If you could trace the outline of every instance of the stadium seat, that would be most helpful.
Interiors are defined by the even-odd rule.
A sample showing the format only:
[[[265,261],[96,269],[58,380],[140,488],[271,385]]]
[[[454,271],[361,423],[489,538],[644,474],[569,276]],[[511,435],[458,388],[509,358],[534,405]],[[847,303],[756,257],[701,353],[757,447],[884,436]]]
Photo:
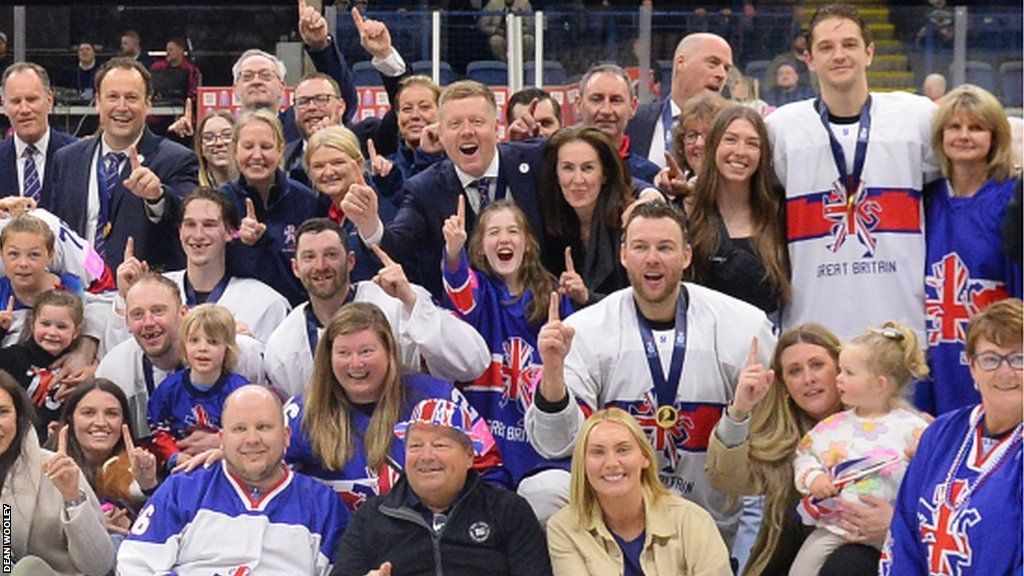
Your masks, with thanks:
[[[490,86],[502,86],[508,84],[508,73],[507,66],[504,62],[492,60],[480,60],[469,63],[467,67],[466,78],[477,81]]]
[[[454,81],[454,71],[448,62],[441,61],[439,67],[440,74],[439,81],[439,86],[446,86]],[[432,61],[428,60],[422,60],[412,63],[412,70],[414,74],[432,76]]]
[[[352,68],[354,85],[363,87],[370,86],[382,86],[382,81],[379,72],[375,69],[369,61],[365,61],[355,63]]]
[[[999,76],[1004,106],[1014,108],[1019,108],[1024,106],[1024,81],[1022,81],[1022,73],[1024,73],[1024,62],[1018,61],[1013,62],[1006,62],[1000,65],[999,70]]]
[[[758,80],[758,82],[763,84],[765,80],[764,75],[771,63],[769,60],[754,60],[746,64],[744,71],[745,75]]]
[[[989,62],[969,60],[965,62],[965,83],[974,84],[994,94],[997,92],[997,74],[995,69]],[[950,67],[950,77],[953,76],[952,72],[953,64]]]
[[[565,70],[562,64],[556,61],[545,60],[543,66],[543,85],[554,86],[564,85],[566,76]],[[533,60],[525,63],[524,68],[524,75],[523,86],[534,86],[536,64]]]

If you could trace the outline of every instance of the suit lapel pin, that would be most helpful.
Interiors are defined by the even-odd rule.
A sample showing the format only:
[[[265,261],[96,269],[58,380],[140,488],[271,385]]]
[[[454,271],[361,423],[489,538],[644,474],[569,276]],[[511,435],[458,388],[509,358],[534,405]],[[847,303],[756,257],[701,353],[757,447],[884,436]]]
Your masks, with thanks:
[[[519,169],[520,173],[525,174],[526,174],[530,171],[530,167],[528,163],[524,162],[519,165]]]

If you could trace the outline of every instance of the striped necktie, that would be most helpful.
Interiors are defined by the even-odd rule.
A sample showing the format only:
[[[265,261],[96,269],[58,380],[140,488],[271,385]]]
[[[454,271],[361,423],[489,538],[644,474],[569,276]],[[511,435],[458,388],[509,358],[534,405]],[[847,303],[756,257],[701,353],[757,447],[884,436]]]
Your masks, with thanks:
[[[41,183],[35,160],[35,157],[38,151],[34,145],[28,145],[23,153],[23,197],[34,199],[38,204],[41,194]]]
[[[490,186],[493,179],[488,177],[484,177],[474,181],[470,185],[479,193],[479,205],[477,213],[481,213],[491,200],[490,190]]]
[[[95,250],[104,257],[105,242],[110,233],[111,227],[111,203],[119,182],[121,180],[120,169],[126,156],[123,152],[111,152],[104,155],[103,170],[103,188],[99,190],[100,206],[94,243]]]

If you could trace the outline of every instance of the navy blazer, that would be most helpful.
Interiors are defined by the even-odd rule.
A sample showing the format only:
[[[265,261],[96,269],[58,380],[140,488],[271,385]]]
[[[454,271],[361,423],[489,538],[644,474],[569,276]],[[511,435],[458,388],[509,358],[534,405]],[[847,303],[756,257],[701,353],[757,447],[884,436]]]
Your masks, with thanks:
[[[625,133],[630,138],[630,151],[634,154],[648,159],[655,128],[659,119],[663,113],[664,107],[669,105],[669,97],[659,101],[652,102],[639,106],[636,113],[626,126]]]
[[[17,175],[17,163],[21,160],[17,158],[13,134],[0,143],[0,198],[8,196],[21,196]],[[45,161],[44,177],[42,182],[41,195],[45,195],[53,180],[53,173],[52,169],[55,156],[58,150],[77,141],[75,137],[50,127],[50,138]]]
[[[444,241],[442,230],[444,221],[457,211],[458,197],[465,195],[451,159],[446,159],[433,165],[405,182],[403,203],[394,220],[385,227],[381,245],[390,256],[402,265],[410,281],[423,285],[437,300],[442,300],[441,260]],[[504,197],[506,189],[510,190],[515,202],[523,211],[536,235],[543,229],[540,203],[538,192],[545,139],[533,139],[520,142],[498,144],[499,168],[496,198]],[[472,210],[467,208],[466,221],[467,233],[472,233],[476,218]]]
[[[112,271],[121,263],[128,236],[134,238],[136,258],[145,260],[153,270],[176,270],[184,267],[185,261],[176,230],[181,199],[198,185],[198,160],[192,151],[168,139],[158,136],[146,129],[137,146],[143,165],[153,171],[160,179],[165,192],[165,205],[163,215],[157,223],[151,222],[145,212],[145,200],[136,196],[119,184],[111,202],[111,231],[106,241],[105,260]],[[62,219],[81,236],[87,237],[87,210],[89,181],[101,136],[93,136],[58,150],[52,169],[51,188],[42,195],[41,205]],[[130,173],[130,165],[126,161],[123,174],[126,179]]]

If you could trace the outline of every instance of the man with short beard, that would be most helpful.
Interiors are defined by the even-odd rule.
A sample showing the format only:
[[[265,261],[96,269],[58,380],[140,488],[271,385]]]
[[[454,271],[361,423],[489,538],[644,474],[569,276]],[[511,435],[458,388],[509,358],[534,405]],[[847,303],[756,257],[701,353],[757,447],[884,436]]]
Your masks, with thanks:
[[[637,204],[625,226],[620,258],[632,284],[560,322],[556,300],[537,339],[545,371],[525,418],[528,439],[544,458],[569,457],[586,414],[613,405],[629,412],[647,432],[658,455],[658,470],[667,487],[708,510],[715,518],[727,544],[731,546],[739,524],[740,503],[711,488],[704,470],[710,435],[733,397],[740,373],[752,357],[766,364],[775,343],[774,329],[763,312],[749,304],[698,285],[680,282],[692,256],[686,233],[685,216],[676,208],[659,201]]]
[[[408,372],[425,372],[447,381],[470,381],[482,374],[489,364],[490,356],[483,338],[468,324],[434,305],[429,294],[421,287],[410,284],[399,266],[378,248],[375,253],[385,265],[374,280],[350,284],[349,273],[355,263],[355,255],[346,248],[347,236],[338,224],[325,217],[305,221],[296,232],[296,252],[292,263],[293,271],[309,294],[309,301],[296,307],[268,339],[263,362],[268,381],[285,396],[300,395],[311,380],[314,354],[321,332],[342,305],[354,301],[369,302],[378,306],[387,317],[399,346],[402,363]]]
[[[170,374],[182,368],[184,355],[179,336],[179,327],[187,309],[182,302],[178,286],[171,280],[157,273],[149,272],[136,279],[127,292],[125,320],[133,338],[125,341],[112,348],[102,359],[96,372],[96,377],[108,378],[122,388],[128,399],[133,428],[139,436],[149,435],[146,408],[150,393]],[[239,334],[237,341],[240,353],[235,371],[253,383],[262,381],[261,366],[262,345],[254,339]],[[209,438],[194,438],[190,436],[178,444],[190,456],[217,445]],[[195,431],[193,435],[205,433]]]
[[[308,477],[293,471],[282,462],[291,432],[285,423],[281,402],[274,393],[262,387],[250,385],[238,389],[227,398],[223,410],[220,435],[224,462],[186,474],[174,474],[159,488],[142,511],[119,550],[118,575],[125,576],[164,574],[328,574],[339,537],[349,523],[350,515],[332,490]]]

